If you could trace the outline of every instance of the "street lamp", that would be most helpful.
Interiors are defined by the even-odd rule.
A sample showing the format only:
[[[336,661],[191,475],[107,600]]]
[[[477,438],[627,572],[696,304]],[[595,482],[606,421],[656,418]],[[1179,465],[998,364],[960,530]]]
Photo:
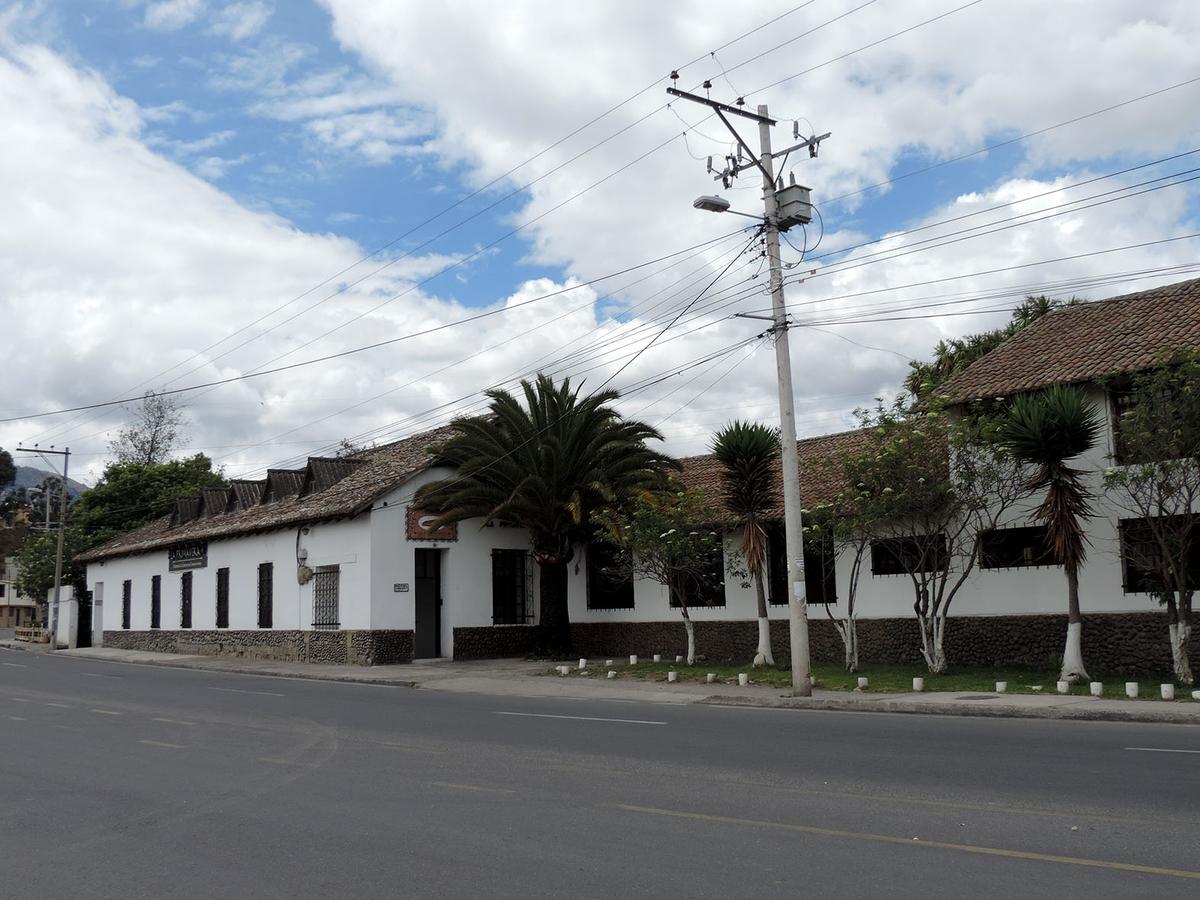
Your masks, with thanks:
[[[764,217],[732,210],[729,201],[721,197],[712,195],[705,195],[697,198],[693,203],[693,207],[699,210],[717,213],[730,213],[754,219],[760,222],[764,221]]]

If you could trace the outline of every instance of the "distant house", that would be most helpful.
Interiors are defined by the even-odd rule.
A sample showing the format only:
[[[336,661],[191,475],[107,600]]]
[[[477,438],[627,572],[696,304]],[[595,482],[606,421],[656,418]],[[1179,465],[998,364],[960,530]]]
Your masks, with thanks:
[[[26,626],[32,624],[36,611],[36,603],[31,599],[20,596],[17,591],[18,569],[15,557],[5,557],[0,568],[0,628],[13,628]]]
[[[109,646],[371,664],[438,656],[465,658],[525,653],[534,646],[538,574],[524,530],[471,523],[430,531],[430,511],[413,508],[412,497],[419,486],[451,473],[433,466],[432,450],[450,433],[443,428],[342,459],[311,458],[303,469],[269,471],[265,478],[178,501],[173,514],[80,555],[95,604],[95,637]],[[1105,377],[1147,369],[1162,350],[1200,346],[1200,279],[1051,312],[963,371],[943,388],[951,403],[1011,395],[1059,383],[1083,384],[1107,423],[1096,449],[1080,461],[1099,497],[1099,515],[1088,524],[1092,550],[1081,580],[1086,655],[1101,669],[1149,670],[1170,665],[1165,624],[1143,578],[1122,562],[1121,543],[1131,526],[1102,500],[1100,473],[1121,456],[1115,420],[1125,398]],[[992,549],[956,598],[946,644],[950,661],[1044,665],[1061,652],[1065,599],[1063,571],[1041,552],[1041,532],[1026,508],[985,539]],[[573,638],[583,656],[682,651],[684,632],[664,588],[650,582],[612,579],[609,550],[582,546],[570,567],[569,602]],[[912,592],[901,552],[874,546],[862,573],[858,596],[860,657],[865,662],[919,660]],[[755,596],[750,585],[726,572],[725,585],[692,610],[702,652],[712,658],[751,657],[756,643]],[[850,566],[826,545],[805,548],[814,659],[840,661],[841,644],[824,611],[844,602]],[[810,507],[839,489],[829,461],[857,445],[863,433],[853,431],[799,441],[803,503]],[[770,538],[770,613],[777,660],[787,657],[786,561],[778,526]],[[718,510],[719,469],[710,455],[682,460],[684,482],[711,493]],[[725,560],[713,561],[723,571],[740,541],[735,524],[727,523]]]

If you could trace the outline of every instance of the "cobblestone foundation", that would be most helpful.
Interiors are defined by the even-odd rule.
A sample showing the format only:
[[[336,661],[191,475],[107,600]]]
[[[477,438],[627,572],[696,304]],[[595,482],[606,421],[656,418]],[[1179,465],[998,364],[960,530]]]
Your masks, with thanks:
[[[539,641],[540,629],[534,626],[517,625],[513,626],[465,627],[453,629],[454,651],[454,658],[462,660],[498,658],[528,655],[535,651]]]
[[[260,630],[243,631],[229,630],[132,631],[111,629],[103,634],[104,645],[112,648],[199,655],[216,655],[280,661],[360,665],[377,665],[412,662],[413,632],[405,630],[356,630],[334,631]]]
[[[944,647],[951,666],[1010,666],[1058,668],[1066,632],[1066,615],[953,617],[948,621]],[[1164,613],[1085,614],[1083,629],[1084,659],[1091,675],[1167,676],[1172,668]],[[632,623],[574,623],[571,628],[575,652],[582,656],[624,656],[635,653],[647,657],[657,652],[669,657],[686,652],[686,636],[682,620]],[[915,618],[865,619],[858,621],[859,662],[921,665],[920,641]],[[755,621],[695,622],[697,653],[714,662],[744,662],[752,659],[757,646],[757,625]],[[844,658],[842,643],[832,623],[820,612],[810,609],[810,646],[814,664],[840,664]],[[787,620],[771,621],[772,650],[778,664],[790,664]],[[1200,668],[1200,640],[1193,640],[1190,653],[1193,669]]]

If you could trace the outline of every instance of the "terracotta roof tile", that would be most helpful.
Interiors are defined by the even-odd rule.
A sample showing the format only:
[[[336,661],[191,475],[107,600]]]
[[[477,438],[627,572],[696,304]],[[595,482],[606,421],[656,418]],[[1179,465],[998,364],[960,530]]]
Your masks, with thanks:
[[[147,552],[190,541],[221,539],[238,535],[291,527],[301,524],[356,515],[370,507],[374,500],[399,486],[431,465],[431,449],[449,437],[452,429],[448,426],[354,455],[353,471],[324,490],[301,497],[295,495],[273,502],[205,518],[195,519],[171,528],[172,516],[165,516],[138,529],[76,556],[76,560],[87,563],[111,557]]]
[[[1009,395],[1057,384],[1090,382],[1109,374],[1134,372],[1151,367],[1159,353],[1181,347],[1200,348],[1200,278],[1122,296],[1066,307],[1049,314],[1030,325],[948,381],[939,392],[951,403]]]

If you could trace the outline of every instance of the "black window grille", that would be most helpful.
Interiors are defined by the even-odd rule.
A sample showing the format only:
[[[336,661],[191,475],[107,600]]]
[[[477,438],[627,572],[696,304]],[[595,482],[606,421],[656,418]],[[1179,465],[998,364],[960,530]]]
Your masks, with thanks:
[[[703,576],[691,585],[687,599],[689,607],[724,607],[726,603],[724,578],[725,572],[723,546],[719,543],[712,548],[711,554],[703,567]],[[670,607],[678,607],[680,603],[677,595],[673,589],[669,601]]]
[[[150,625],[151,629],[159,629],[161,626],[161,575],[153,575],[151,582],[151,594]]]
[[[313,629],[318,630],[338,630],[340,626],[339,617],[339,587],[340,569],[337,565],[315,568],[313,575],[314,594],[313,619]]]
[[[216,628],[229,628],[229,568],[218,568],[216,572]]]
[[[883,539],[871,542],[872,574],[877,575],[902,575],[945,570],[948,564],[948,551],[944,534],[920,538],[908,537]]]
[[[122,608],[122,629],[129,630],[131,626],[132,600],[132,580],[124,580],[123,585]]]
[[[588,545],[586,552],[587,586],[587,608],[592,609],[634,609],[634,580],[628,567],[621,567],[617,548],[605,542],[599,542]]]
[[[1037,525],[991,530],[983,532],[980,538],[980,566],[985,569],[1049,566],[1061,565],[1059,558],[1047,541],[1047,531],[1045,525]]]
[[[192,628],[192,585],[193,573],[189,572],[184,572],[181,577],[180,608],[180,626],[184,629],[188,629]]]
[[[1125,593],[1156,593],[1166,590],[1162,573],[1163,566],[1161,548],[1153,536],[1150,522],[1145,518],[1119,520],[1118,526],[1123,577],[1123,589]],[[1200,516],[1190,516],[1190,523],[1183,517],[1171,517],[1171,533],[1188,542],[1188,553],[1185,583],[1185,589],[1190,590],[1200,589]]]
[[[493,610],[493,625],[529,624],[533,623],[532,559],[526,550],[492,549]]]
[[[273,624],[273,563],[261,563],[258,568],[258,628],[271,628]]]
[[[836,552],[832,535],[823,535],[816,539],[806,536],[803,541],[805,569],[805,591],[807,604],[827,605],[837,602],[836,579]],[[789,602],[789,584],[785,533],[781,524],[768,529],[768,601],[771,605],[782,606]]]

